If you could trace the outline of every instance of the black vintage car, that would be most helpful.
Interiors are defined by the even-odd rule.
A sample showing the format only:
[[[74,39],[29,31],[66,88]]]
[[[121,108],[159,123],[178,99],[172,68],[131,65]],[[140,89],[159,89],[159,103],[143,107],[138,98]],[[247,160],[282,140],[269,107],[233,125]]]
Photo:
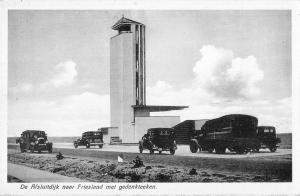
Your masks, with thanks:
[[[271,126],[258,126],[257,131],[257,136],[260,142],[260,148],[268,148],[271,152],[275,152],[276,151],[278,146],[277,144],[281,142],[280,138],[277,138],[276,135],[276,131],[275,127]],[[259,151],[259,149],[256,149],[256,151]]]
[[[82,134],[82,137],[73,142],[74,143],[74,147],[77,148],[79,146],[86,146],[86,148],[90,148],[90,146],[99,146],[99,148],[102,148],[104,143],[103,140],[103,133],[100,131],[87,131]]]
[[[35,130],[27,130],[22,132],[21,137],[16,140],[16,143],[19,143],[20,145],[21,152],[24,152],[28,150],[31,152],[33,152],[38,151],[39,153],[42,151],[47,151],[50,153],[52,153],[52,142],[49,142],[47,138],[47,133],[46,135],[45,131]]]
[[[148,149],[150,151],[150,155],[154,153],[154,151],[158,151],[160,155],[163,151],[169,151],[172,155],[174,154],[177,147],[175,139],[175,133],[174,129],[170,128],[152,128],[147,130],[147,132],[142,138],[139,142],[139,149],[140,153],[142,153],[144,149]]]

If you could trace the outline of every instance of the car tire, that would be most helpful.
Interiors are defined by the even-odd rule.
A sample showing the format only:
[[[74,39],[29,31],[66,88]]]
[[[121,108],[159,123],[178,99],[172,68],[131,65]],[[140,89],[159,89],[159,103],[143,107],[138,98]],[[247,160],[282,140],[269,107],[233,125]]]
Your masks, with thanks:
[[[143,148],[141,144],[139,146],[139,152],[142,153],[143,153]]]
[[[52,153],[52,149],[53,150],[51,146],[49,149],[48,147],[48,153]]]
[[[175,154],[175,149],[171,148],[173,149],[170,149],[170,154],[173,155]]]
[[[162,154],[162,151],[159,151],[159,154]]]
[[[218,146],[216,148],[216,154],[225,154],[226,150],[226,147]]]
[[[78,145],[76,144],[74,145],[75,149],[78,148]]]
[[[152,149],[149,150],[150,154],[154,154],[154,150]]]
[[[236,153],[239,154],[244,154],[245,153],[245,149],[241,147],[242,148],[239,148],[235,149]]]
[[[269,147],[270,152],[276,152],[277,149],[276,145],[275,147],[273,146],[274,147]]]
[[[30,146],[30,152],[33,153],[34,153],[34,147],[32,146]]]
[[[90,144],[88,142],[86,145],[86,148],[90,148]]]
[[[101,145],[98,145],[101,150],[103,148],[103,144],[99,144]]]
[[[213,147],[209,147],[208,150],[209,153],[213,153],[214,149]]]
[[[23,152],[24,154],[25,150],[21,144],[20,145],[20,150],[22,154]]]
[[[193,141],[191,141],[190,144],[190,150],[192,153],[196,153],[198,150],[198,148],[197,144]]]

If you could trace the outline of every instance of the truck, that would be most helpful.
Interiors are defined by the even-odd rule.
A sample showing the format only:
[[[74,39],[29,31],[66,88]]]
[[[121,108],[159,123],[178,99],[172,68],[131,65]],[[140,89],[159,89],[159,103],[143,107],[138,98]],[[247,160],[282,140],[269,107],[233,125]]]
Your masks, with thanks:
[[[218,154],[224,154],[227,149],[232,152],[240,154],[246,153],[251,151],[256,152],[265,145],[269,148],[271,152],[275,152],[278,146],[277,145],[281,140],[274,138],[274,134],[262,134],[258,126],[258,119],[253,116],[242,114],[230,114],[214,119],[206,121],[200,130],[195,131],[193,136],[190,141],[190,151],[195,154],[198,150],[201,151],[215,152]]]

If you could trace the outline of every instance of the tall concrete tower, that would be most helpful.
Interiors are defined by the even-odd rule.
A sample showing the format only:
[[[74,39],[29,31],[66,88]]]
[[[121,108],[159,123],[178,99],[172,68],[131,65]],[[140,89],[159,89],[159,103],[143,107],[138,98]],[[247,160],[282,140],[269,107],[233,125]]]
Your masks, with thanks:
[[[111,127],[115,127],[115,130],[111,129],[111,134],[120,138],[123,143],[136,143],[141,135],[146,131],[144,126],[169,126],[175,122],[179,121],[179,117],[174,118],[170,117],[166,118],[150,118],[150,112],[161,111],[166,111],[183,108],[186,106],[146,106],[146,77],[145,54],[145,25],[135,21],[123,17],[113,25],[112,29],[117,31],[117,35],[111,38],[110,43],[110,115]]]
[[[110,83],[111,125],[119,128],[122,141],[134,142],[130,140],[135,137],[133,124],[134,122],[134,111],[131,106],[134,105],[144,105],[146,101],[145,86],[145,25],[122,17],[117,23],[112,26],[112,29],[118,31],[117,35],[111,38],[110,45]],[[126,130],[126,134],[122,133]]]

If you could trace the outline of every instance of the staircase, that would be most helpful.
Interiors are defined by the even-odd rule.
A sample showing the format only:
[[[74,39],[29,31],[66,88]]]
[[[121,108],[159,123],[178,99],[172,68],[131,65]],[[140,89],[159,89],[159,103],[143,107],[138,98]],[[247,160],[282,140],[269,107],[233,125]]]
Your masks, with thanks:
[[[189,144],[189,141],[191,137],[193,132],[195,129],[195,121],[193,120],[187,120],[178,124],[173,127],[171,127],[175,129],[175,135],[177,144]]]

